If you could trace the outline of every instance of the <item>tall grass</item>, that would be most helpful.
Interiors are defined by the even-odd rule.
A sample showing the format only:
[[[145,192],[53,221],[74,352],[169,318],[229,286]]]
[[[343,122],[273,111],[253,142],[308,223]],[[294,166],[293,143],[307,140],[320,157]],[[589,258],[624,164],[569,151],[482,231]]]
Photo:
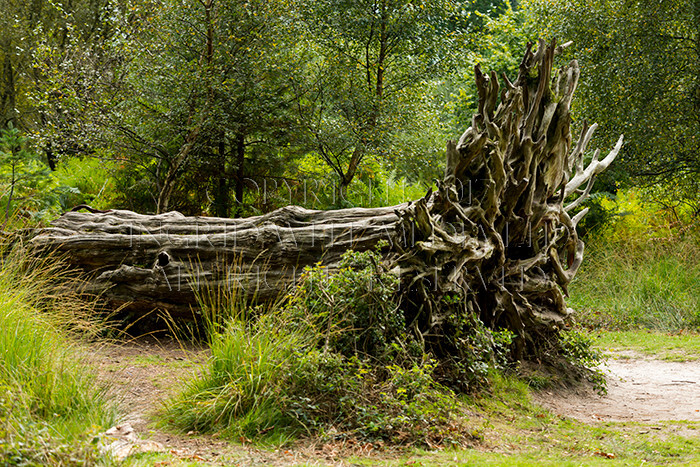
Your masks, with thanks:
[[[584,264],[570,288],[571,297],[570,304],[578,313],[578,322],[590,327],[627,330],[644,328],[662,331],[700,330],[700,231],[688,229],[680,233],[671,232],[662,237],[650,232],[634,234],[618,227],[611,232],[603,233],[588,240]]]
[[[51,295],[59,268],[56,261],[26,261],[21,246],[3,253],[0,268],[0,428],[5,442],[0,444],[0,465],[81,465],[94,463],[100,454],[92,441],[93,437],[113,422],[114,412],[94,378],[81,362],[79,350],[72,340],[65,335],[68,329],[92,329],[93,323],[84,315],[85,305],[75,307],[77,300],[61,300],[60,295]],[[64,286],[67,282],[59,277]]]
[[[282,408],[283,386],[287,379],[299,351],[307,346],[307,337],[301,332],[296,332],[283,325],[278,314],[272,313],[262,316],[254,322],[231,318],[220,331],[210,335],[212,359],[203,375],[189,383],[186,389],[170,405],[167,418],[177,427],[185,431],[218,432],[230,437],[251,437],[260,435],[276,427],[274,434],[276,443],[297,432],[300,427]]]

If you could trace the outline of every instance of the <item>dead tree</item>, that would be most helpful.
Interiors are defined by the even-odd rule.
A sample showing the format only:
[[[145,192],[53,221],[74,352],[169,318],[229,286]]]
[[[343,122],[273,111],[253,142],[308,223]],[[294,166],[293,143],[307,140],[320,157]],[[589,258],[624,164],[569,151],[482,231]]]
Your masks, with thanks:
[[[34,247],[64,252],[72,264],[94,274],[91,287],[116,305],[128,304],[134,310],[166,309],[173,314],[188,312],[196,302],[193,290],[201,286],[235,286],[257,301],[275,298],[297,279],[303,267],[321,262],[332,272],[344,251],[381,247],[386,266],[400,277],[401,289],[396,291],[413,329],[425,339],[451,332],[443,327],[453,309],[445,305],[445,296],[459,296],[462,310],[479,317],[488,327],[509,329],[516,334],[517,354],[527,353],[541,338],[566,326],[570,312],[564,300],[568,285],[582,262],[584,246],[576,232],[576,225],[587,210],[570,215],[588,196],[595,177],[613,161],[622,146],[622,136],[613,150],[601,161],[598,150],[584,167],[584,153],[597,125],[585,126],[572,149],[570,106],[580,73],[576,60],[553,73],[553,60],[561,49],[541,41],[535,51],[529,45],[514,82],[474,69],[478,93],[478,111],[459,141],[447,143],[445,176],[434,189],[415,202],[385,208],[314,211],[292,205],[262,216],[240,219],[186,217],[176,212],[150,216],[117,210],[103,213],[67,213],[55,221],[52,227],[40,230],[33,240]]]

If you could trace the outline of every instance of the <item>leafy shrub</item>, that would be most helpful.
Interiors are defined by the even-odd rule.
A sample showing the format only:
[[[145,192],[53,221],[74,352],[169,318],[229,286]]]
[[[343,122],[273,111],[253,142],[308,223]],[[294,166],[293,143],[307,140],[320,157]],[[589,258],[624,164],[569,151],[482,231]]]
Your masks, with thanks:
[[[328,436],[343,437],[355,437],[372,441],[384,441],[397,444],[416,443],[430,446],[461,443],[468,438],[467,431],[459,419],[459,403],[453,392],[437,383],[433,377],[437,362],[429,360],[418,361],[409,366],[389,365],[376,366],[366,360],[316,350],[300,357],[295,373],[290,375],[286,403],[290,412],[307,431],[324,433]]]
[[[408,356],[421,356],[422,350],[411,336],[407,335],[404,314],[393,299],[398,286],[398,278],[382,268],[380,255],[371,251],[361,252],[347,251],[342,257],[339,270],[331,273],[319,265],[305,270],[299,284],[286,307],[291,316],[295,317],[299,324],[311,327],[310,331],[319,338],[318,345],[327,350],[337,352],[348,357],[356,355],[373,358],[381,363]]]
[[[467,437],[460,427],[458,406],[453,393],[435,380],[438,363],[423,355],[421,345],[407,332],[404,316],[393,300],[397,279],[382,268],[378,254],[349,252],[344,255],[338,272],[330,274],[319,266],[307,270],[285,307],[263,314],[248,312],[228,313],[233,316],[225,325],[209,326],[212,358],[206,372],[171,403],[166,416],[170,423],[183,430],[214,431],[228,436],[267,437],[277,442],[302,433],[428,445],[459,443]],[[213,301],[205,295],[206,302],[228,309],[225,297],[235,298],[236,294],[220,295]]]
[[[438,369],[439,380],[461,392],[472,392],[488,385],[488,378],[490,371],[499,365],[505,366],[510,351],[503,346],[507,341],[509,347],[512,342],[513,335],[502,334],[498,347],[494,342],[493,331],[487,328],[470,307],[465,295],[454,293],[443,297],[442,306],[449,311],[440,326],[430,333],[435,337],[426,339],[426,348],[435,355],[440,364]]]
[[[596,234],[613,228],[616,222],[621,214],[617,206],[613,201],[616,199],[615,195],[605,192],[598,192],[593,194],[582,204],[582,209],[588,208],[589,210],[582,220],[577,224],[576,229],[581,238],[588,238]]]

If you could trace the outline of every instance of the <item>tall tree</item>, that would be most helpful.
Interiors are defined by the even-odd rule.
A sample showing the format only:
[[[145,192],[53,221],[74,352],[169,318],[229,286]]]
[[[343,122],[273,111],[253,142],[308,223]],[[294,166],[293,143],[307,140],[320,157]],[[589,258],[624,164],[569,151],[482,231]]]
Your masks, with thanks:
[[[600,122],[605,134],[610,140],[623,131],[628,137],[623,152],[623,161],[630,172],[652,182],[666,182],[666,188],[680,188],[676,195],[689,197],[700,215],[700,187],[698,183],[700,166],[700,0],[580,0],[549,2],[534,0],[525,4],[539,19],[538,24],[548,25],[541,34],[558,36],[561,40],[574,40],[569,53],[578,57],[582,67],[588,71],[581,81],[580,114]]]
[[[155,19],[159,26],[144,37],[144,51],[134,68],[140,70],[131,76],[142,121],[148,120],[148,139],[160,147],[162,141],[172,142],[171,148],[161,147],[156,167],[161,183],[157,205],[159,213],[167,210],[177,182],[187,170],[212,192],[215,214],[228,217],[231,206],[231,191],[237,204],[242,203],[245,180],[253,175],[251,156],[257,146],[269,144],[273,138],[277,144],[291,123],[284,109],[289,106],[288,77],[293,63],[288,26],[292,19],[289,2],[251,1],[243,3],[214,0],[168,0]],[[134,128],[135,132],[143,133],[144,128]]]
[[[75,117],[72,133],[81,135],[88,144],[109,150],[113,157],[126,162],[140,181],[140,190],[150,193],[151,201],[139,207],[163,212],[174,207],[198,214],[207,203],[218,216],[228,216],[233,202],[242,203],[245,180],[254,175],[253,158],[262,154],[274,158],[277,152],[259,150],[274,139],[276,144],[287,135],[290,120],[284,110],[291,102],[286,90],[290,69],[294,63],[289,30],[292,23],[290,2],[274,1],[225,2],[220,0],[159,0],[154,2],[136,1],[129,10],[133,13],[114,26],[121,28],[119,37],[100,52],[115,59],[110,73],[97,74],[109,78],[87,84],[75,70],[59,72],[55,81],[69,114]],[[56,69],[56,61],[47,53],[46,70]],[[67,103],[66,93],[73,97]],[[96,90],[88,94],[84,89]]]
[[[317,153],[337,176],[340,196],[345,192],[366,156],[380,154],[396,135],[409,129],[414,116],[424,110],[416,105],[425,101],[420,94],[428,88],[428,82],[439,77],[451,58],[450,49],[455,47],[459,37],[460,11],[452,0],[322,0],[304,3],[305,21],[315,55],[309,73],[310,87],[300,87],[299,113]]]

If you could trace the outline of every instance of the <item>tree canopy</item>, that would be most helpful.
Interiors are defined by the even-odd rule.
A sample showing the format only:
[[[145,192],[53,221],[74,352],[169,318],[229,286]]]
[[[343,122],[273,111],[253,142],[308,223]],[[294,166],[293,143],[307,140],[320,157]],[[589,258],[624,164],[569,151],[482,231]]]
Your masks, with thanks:
[[[625,178],[657,187],[657,198],[668,204],[686,203],[697,216],[700,212],[700,157],[700,0],[593,0],[466,1],[462,0],[277,0],[228,3],[217,0],[76,0],[67,4],[35,0],[28,2],[2,1],[0,51],[0,127],[11,125],[29,138],[30,147],[54,167],[59,159],[93,157],[103,161],[119,195],[112,198],[124,207],[149,212],[177,209],[190,214],[239,215],[266,212],[290,201],[312,207],[349,206],[378,199],[401,199],[394,186],[425,187],[442,174],[442,143],[469,124],[478,99],[471,75],[474,65],[515,77],[524,45],[538,38],[573,42],[559,59],[562,64],[575,57],[583,69],[578,98],[572,113],[574,127],[581,128],[586,120],[599,122],[599,145],[612,145],[620,133],[627,136],[621,155],[606,182],[606,190]],[[273,184],[284,196],[269,192]]]
[[[671,0],[651,1],[605,0],[556,2],[533,0],[525,5],[534,13],[541,34],[574,41],[567,54],[578,59],[586,73],[582,75],[579,106],[579,119],[594,119],[600,123],[603,136],[612,141],[620,133],[626,134],[627,142],[623,150],[623,166],[631,175],[641,177],[648,183],[665,182],[664,189],[674,191],[673,197],[686,199],[695,205],[696,215],[700,214],[698,200],[700,165],[700,0]]]

